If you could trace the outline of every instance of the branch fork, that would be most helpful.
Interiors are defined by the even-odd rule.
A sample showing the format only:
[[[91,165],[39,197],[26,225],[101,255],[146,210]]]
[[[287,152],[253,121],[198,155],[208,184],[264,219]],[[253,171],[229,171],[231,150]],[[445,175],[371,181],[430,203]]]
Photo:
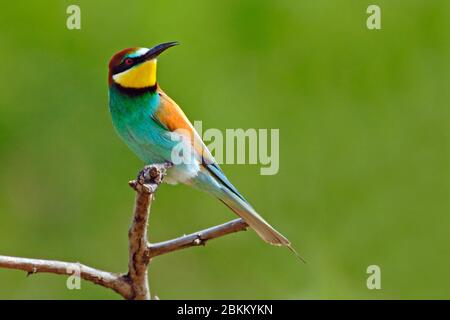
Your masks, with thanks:
[[[128,234],[129,245],[128,272],[124,274],[108,272],[90,267],[77,262],[67,262],[51,260],[32,259],[0,255],[0,268],[14,269],[26,271],[28,275],[39,273],[51,273],[63,275],[73,275],[73,270],[77,270],[80,277],[85,280],[113,290],[119,294],[125,299],[138,300],[147,300],[151,299],[148,277],[148,266],[154,257],[190,247],[203,246],[210,240],[232,233],[246,230],[248,226],[246,222],[241,219],[237,219],[206,229],[177,238],[157,243],[149,243],[147,234],[151,203],[154,201],[154,195],[158,187],[162,182],[167,170],[171,167],[171,163],[147,165],[139,173],[136,179],[129,182],[130,187],[136,192],[133,217]]]

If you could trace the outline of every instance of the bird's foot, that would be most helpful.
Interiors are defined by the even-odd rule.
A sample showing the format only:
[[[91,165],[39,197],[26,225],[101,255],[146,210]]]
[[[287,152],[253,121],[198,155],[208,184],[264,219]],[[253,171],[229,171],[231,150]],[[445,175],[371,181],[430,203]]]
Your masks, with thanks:
[[[136,180],[130,181],[129,184],[135,191],[145,191],[149,193],[154,193],[159,185],[161,184],[163,179],[166,174],[167,169],[174,165],[170,162],[166,162],[161,164],[153,164],[145,166],[138,174]]]

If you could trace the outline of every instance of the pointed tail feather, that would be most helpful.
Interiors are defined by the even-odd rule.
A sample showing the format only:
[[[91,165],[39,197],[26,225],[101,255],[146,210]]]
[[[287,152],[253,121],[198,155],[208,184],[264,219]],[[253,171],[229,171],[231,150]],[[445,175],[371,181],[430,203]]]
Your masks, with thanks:
[[[266,242],[272,245],[279,246],[285,246],[299,258],[303,263],[307,263],[292,246],[289,240],[276,230],[255,211],[246,201],[227,191],[226,191],[224,195],[218,198],[240,217],[245,220],[250,227],[255,230],[258,235]]]
[[[290,247],[290,241],[280,233],[276,230],[267,222],[244,200],[238,197],[234,193],[227,191],[229,190],[225,190],[219,198],[226,205],[239,216],[247,222],[249,226],[255,230],[256,232],[264,241],[273,245],[282,246],[286,246]]]
[[[265,242],[277,246],[285,246],[301,260],[305,263],[305,261],[291,245],[289,240],[276,230],[255,211],[252,207],[230,182],[216,164],[205,165],[205,170],[200,172],[195,179],[191,180],[192,185],[215,196],[246,222]]]

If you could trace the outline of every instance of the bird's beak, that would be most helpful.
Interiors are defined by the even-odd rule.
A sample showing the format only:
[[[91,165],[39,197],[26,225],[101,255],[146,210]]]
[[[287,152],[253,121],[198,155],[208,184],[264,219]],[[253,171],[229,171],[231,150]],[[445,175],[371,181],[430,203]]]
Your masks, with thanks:
[[[166,42],[168,43],[163,43],[153,47],[145,54],[144,58],[145,60],[149,60],[153,59],[157,57],[164,51],[169,48],[179,44],[179,42]]]

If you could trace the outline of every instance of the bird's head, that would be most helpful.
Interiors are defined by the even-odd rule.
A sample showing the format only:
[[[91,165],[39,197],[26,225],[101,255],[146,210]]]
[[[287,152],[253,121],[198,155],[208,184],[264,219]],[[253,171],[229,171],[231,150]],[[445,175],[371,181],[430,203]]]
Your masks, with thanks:
[[[157,57],[164,51],[169,48],[178,44],[178,42],[169,42],[160,44],[150,49],[146,48],[130,48],[122,50],[113,56],[109,64],[109,84],[111,85],[116,84],[124,88],[139,89],[156,86],[156,73]]]

